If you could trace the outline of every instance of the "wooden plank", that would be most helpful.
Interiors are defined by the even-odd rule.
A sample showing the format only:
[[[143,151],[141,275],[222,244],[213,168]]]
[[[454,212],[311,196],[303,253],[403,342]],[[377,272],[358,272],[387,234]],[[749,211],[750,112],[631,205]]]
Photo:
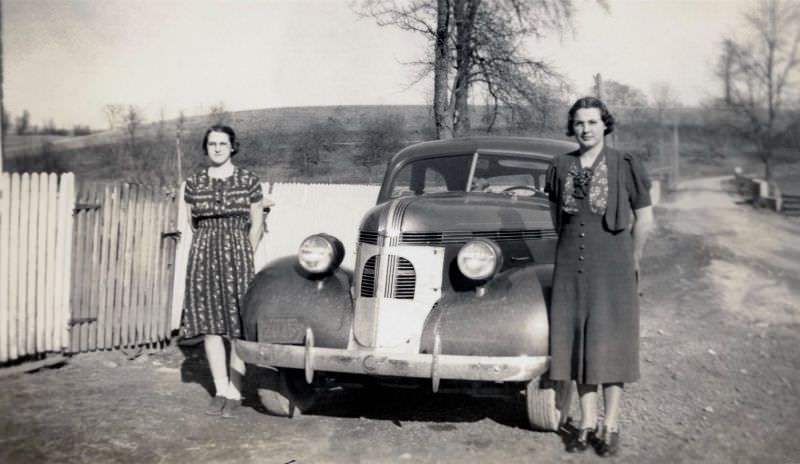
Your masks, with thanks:
[[[116,298],[117,262],[119,243],[120,228],[122,209],[122,186],[114,186],[112,189],[111,205],[110,206],[112,213],[110,219],[110,223],[108,232],[109,236],[109,241],[107,259],[107,291],[105,305],[106,310],[105,333],[105,348],[114,348],[114,336],[113,331],[115,315]]]
[[[11,183],[9,195],[9,208],[10,212],[9,223],[9,253],[8,257],[9,277],[8,287],[9,299],[8,355],[10,360],[18,359],[19,309],[19,283],[21,279],[20,272],[20,243],[21,239],[20,228],[20,214],[19,203],[21,191],[21,179],[19,174],[15,173],[11,175]]]
[[[100,271],[100,228],[102,209],[99,208],[89,211],[87,230],[91,233],[91,249],[89,278],[92,283],[89,295],[89,318],[98,318],[98,299],[100,283],[105,277]],[[98,322],[95,320],[87,324],[88,334],[88,350],[92,351],[97,349],[98,331]],[[89,200],[95,204],[102,205],[101,193],[96,184],[92,184],[88,196]]]
[[[30,202],[31,175],[27,173],[23,173],[20,180],[20,199],[19,203],[20,211],[20,255],[19,268],[20,272],[19,283],[18,316],[18,342],[19,356],[27,355],[30,351],[28,349],[28,331],[27,329],[29,320],[28,311],[28,294],[29,264],[31,261],[29,255],[29,244]]]
[[[63,235],[64,239],[57,250],[57,273],[61,278],[58,293],[58,302],[69,302],[71,294],[71,284],[70,261],[73,238],[73,220],[72,213],[75,202],[75,177],[73,173],[66,173],[61,176],[59,199],[59,237]],[[56,329],[60,334],[60,349],[66,349],[69,345],[69,331],[68,322],[70,315],[70,309],[68,304],[64,304],[57,309],[57,325]]]
[[[178,247],[178,240],[166,240],[167,245],[166,249],[167,253],[165,266],[162,267],[166,272],[165,278],[163,282],[165,311],[164,312],[164,324],[163,335],[165,339],[169,337],[172,332],[172,317],[173,283],[175,277],[176,261],[176,255]],[[166,217],[169,230],[174,230],[177,228],[178,216],[178,204],[176,200],[172,200],[167,205],[167,213]]]
[[[73,229],[76,235],[73,243],[78,249],[73,251],[73,256],[77,256],[73,270],[72,300],[76,303],[72,308],[72,316],[85,321],[89,316],[88,311],[87,290],[93,283],[87,271],[87,251],[90,244],[90,237],[88,231],[88,221],[92,210],[82,210],[73,216],[78,226]],[[72,332],[76,335],[79,352],[86,352],[88,348],[88,330],[86,322],[72,326]],[[79,192],[79,198],[88,202],[88,195],[85,190]]]
[[[157,212],[158,216],[157,225],[159,233],[155,247],[156,255],[154,259],[155,264],[154,289],[154,309],[152,327],[152,339],[159,341],[165,340],[168,336],[167,328],[170,320],[171,312],[171,303],[167,297],[167,292],[172,283],[168,278],[167,255],[170,244],[176,240],[172,237],[163,237],[163,233],[170,230],[170,220],[169,216],[170,206],[173,200],[162,198],[158,205]]]
[[[61,349],[59,341],[58,324],[59,319],[56,307],[56,294],[60,292],[59,280],[63,278],[58,269],[57,243],[56,239],[58,232],[59,197],[58,188],[58,174],[52,173],[47,176],[47,210],[46,219],[47,225],[45,246],[47,250],[46,255],[46,272],[45,281],[46,288],[41,293],[45,293],[45,304],[46,320],[50,322],[45,328],[45,351],[57,351]]]
[[[157,273],[154,293],[157,299],[156,304],[158,310],[155,314],[153,327],[155,339],[161,341],[168,338],[170,331],[169,327],[171,322],[172,303],[168,297],[168,291],[173,285],[168,267],[168,256],[170,247],[174,244],[176,239],[173,237],[161,238],[157,244],[157,265],[156,269]],[[159,204],[159,227],[162,234],[172,229],[170,222],[170,209],[174,200],[167,199]]]
[[[134,216],[135,224],[133,225],[134,233],[132,244],[132,253],[130,257],[131,272],[129,306],[127,325],[127,346],[137,346],[137,335],[136,331],[139,317],[142,309],[141,288],[144,266],[147,265],[143,251],[145,239],[144,223],[145,224],[144,216],[146,208],[147,188],[138,184],[137,189],[137,199],[134,211]]]
[[[127,230],[127,236],[125,244],[124,266],[125,272],[123,294],[122,319],[121,326],[121,346],[130,346],[129,333],[131,323],[134,317],[135,305],[133,300],[134,293],[133,288],[135,280],[134,276],[135,272],[134,264],[139,261],[135,257],[137,238],[136,234],[139,233],[138,226],[141,217],[139,208],[140,204],[139,199],[141,192],[141,186],[134,183],[131,187],[131,194],[126,224]]]
[[[70,315],[70,319],[79,319],[83,317],[81,311],[82,305],[81,298],[83,294],[80,289],[84,276],[83,264],[84,242],[85,235],[82,229],[84,227],[86,211],[80,210],[74,212],[74,231],[75,243],[72,251],[71,262],[71,274],[73,274],[72,284],[74,287],[71,292],[70,305],[71,310]],[[70,351],[76,353],[82,351],[80,339],[81,335],[79,325],[73,325],[70,335]],[[78,201],[86,201],[79,185]]]
[[[172,294],[177,243],[174,239],[162,240],[162,258],[160,268],[163,273],[161,280],[161,295],[163,311],[160,325],[159,336],[163,339],[169,338],[172,330]],[[164,218],[167,229],[171,230],[175,228],[177,219],[176,201],[172,200],[165,204],[165,209],[166,213]]]
[[[161,320],[162,302],[161,292],[162,260],[162,243],[161,234],[164,229],[163,225],[164,211],[164,200],[154,203],[154,232],[158,233],[158,238],[154,242],[153,256],[152,260],[153,264],[153,271],[150,289],[151,293],[152,310],[149,314],[149,319],[147,322],[147,335],[150,340],[160,341],[159,325]]]
[[[116,190],[109,185],[105,185],[103,189],[102,198],[100,234],[99,272],[102,277],[99,281],[97,304],[97,348],[102,349],[108,347],[106,332],[108,317],[107,319],[108,301],[109,283],[112,282],[108,263],[109,261],[111,236],[112,222],[114,206],[113,198]]]
[[[9,360],[9,327],[10,313],[9,270],[9,259],[10,251],[9,247],[10,219],[10,174],[6,173],[0,173],[0,364]]]
[[[142,310],[139,319],[137,319],[137,329],[138,341],[141,343],[150,343],[154,341],[148,334],[148,323],[152,318],[153,312],[157,310],[153,304],[153,290],[154,284],[153,280],[156,265],[155,256],[156,237],[160,237],[160,231],[155,221],[156,215],[156,209],[158,205],[155,188],[148,191],[145,214],[144,215],[144,249],[142,250],[145,264],[143,270],[144,271],[140,288],[141,306]]]
[[[153,222],[154,213],[156,188],[147,188],[145,199],[143,203],[143,223],[142,246],[139,251],[142,255],[142,272],[138,290],[139,298],[139,310],[136,322],[136,339],[138,344],[149,344],[152,340],[146,336],[145,324],[149,314],[152,312],[152,270],[155,264],[153,260],[153,236],[157,234]]]
[[[46,351],[45,335],[52,322],[47,320],[46,295],[47,289],[46,285],[47,267],[47,240],[48,190],[48,176],[44,173],[40,173],[38,179],[38,184],[31,185],[36,191],[36,197],[32,203],[35,207],[34,212],[36,216],[36,227],[34,232],[36,265],[34,296],[34,352],[39,353]]]
[[[132,249],[132,237],[134,220],[132,210],[135,206],[136,187],[126,183],[123,187],[123,200],[120,219],[120,239],[116,263],[117,273],[114,312],[114,347],[124,346],[123,337],[124,319],[127,320],[129,298],[130,268]]]

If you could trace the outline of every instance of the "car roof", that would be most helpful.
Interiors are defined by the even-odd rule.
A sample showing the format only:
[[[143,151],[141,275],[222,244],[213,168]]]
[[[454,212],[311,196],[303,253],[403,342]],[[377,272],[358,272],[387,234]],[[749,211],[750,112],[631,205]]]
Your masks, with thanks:
[[[424,142],[408,146],[396,154],[391,161],[391,165],[416,158],[421,158],[437,155],[474,153],[490,153],[495,152],[511,154],[536,154],[555,155],[576,150],[578,146],[575,142],[544,138],[500,136],[477,136]]]

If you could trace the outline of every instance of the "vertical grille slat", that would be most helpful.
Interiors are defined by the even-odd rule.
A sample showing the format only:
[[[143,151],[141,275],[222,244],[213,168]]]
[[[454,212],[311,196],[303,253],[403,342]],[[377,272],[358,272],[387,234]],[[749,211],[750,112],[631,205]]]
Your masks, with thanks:
[[[361,297],[374,297],[375,295],[376,270],[378,267],[378,256],[372,256],[365,263],[362,274],[360,294]]]

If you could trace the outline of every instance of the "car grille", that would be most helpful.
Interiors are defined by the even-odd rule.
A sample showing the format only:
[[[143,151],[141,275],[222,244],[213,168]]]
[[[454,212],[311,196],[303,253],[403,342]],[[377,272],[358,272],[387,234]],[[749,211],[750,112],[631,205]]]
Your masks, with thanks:
[[[416,244],[437,245],[465,243],[476,238],[487,238],[499,242],[509,241],[528,240],[555,239],[557,235],[553,229],[520,229],[517,230],[479,231],[473,232],[468,231],[460,232],[410,232],[402,233],[400,239],[400,244],[412,245]]]
[[[389,274],[387,279],[383,297],[387,298],[406,299],[413,299],[415,294],[416,278],[416,272],[411,262],[405,258],[392,255],[387,256],[388,261],[387,270]],[[369,258],[365,263],[362,272],[360,295],[362,297],[376,297],[376,291],[377,271],[379,268],[379,256],[376,255]]]
[[[374,245],[378,245],[378,233],[374,232],[360,231],[359,234],[359,243],[365,243]]]

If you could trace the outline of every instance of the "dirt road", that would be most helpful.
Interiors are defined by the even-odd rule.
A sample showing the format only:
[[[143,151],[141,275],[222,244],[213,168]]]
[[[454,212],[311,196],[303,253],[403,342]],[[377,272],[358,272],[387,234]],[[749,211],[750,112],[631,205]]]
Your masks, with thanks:
[[[800,221],[737,203],[737,197],[724,191],[725,182],[718,178],[688,182],[656,208],[658,228],[648,247],[642,275],[642,381],[628,386],[621,420],[623,451],[615,462],[791,463],[800,461],[800,391],[800,239]],[[290,420],[266,416],[252,400],[237,419],[226,420],[202,415],[211,382],[199,347],[170,347],[163,351],[146,353],[131,361],[119,351],[76,355],[61,367],[0,379],[0,462],[191,462],[328,463],[601,462],[592,452],[577,456],[564,454],[560,435],[527,430],[521,404],[506,400],[471,398],[414,391],[380,390],[366,394],[345,396],[320,413]]]

